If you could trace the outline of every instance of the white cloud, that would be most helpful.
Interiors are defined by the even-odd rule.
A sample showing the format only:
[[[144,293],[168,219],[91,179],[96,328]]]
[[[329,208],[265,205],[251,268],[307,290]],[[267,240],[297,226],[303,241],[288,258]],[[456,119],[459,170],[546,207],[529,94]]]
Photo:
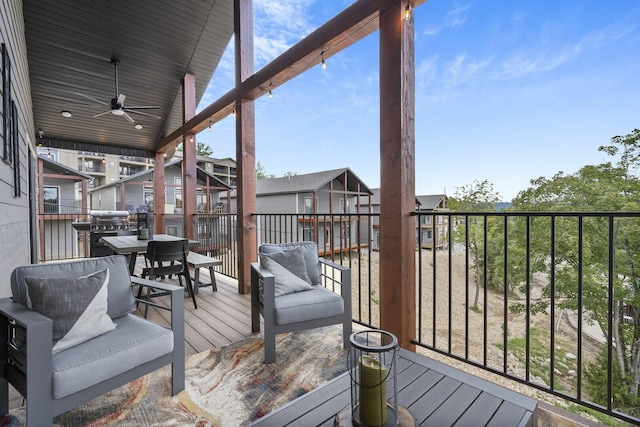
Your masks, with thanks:
[[[449,28],[456,28],[465,24],[467,20],[472,4],[473,3],[457,4],[447,13],[442,21],[438,24],[429,24],[425,26],[423,33],[428,36],[435,36],[443,30]]]
[[[256,60],[256,69],[261,67],[285,51],[316,28],[308,19],[312,18],[310,10],[314,0],[281,0],[277,1],[267,0],[255,0],[254,5],[254,52]]]

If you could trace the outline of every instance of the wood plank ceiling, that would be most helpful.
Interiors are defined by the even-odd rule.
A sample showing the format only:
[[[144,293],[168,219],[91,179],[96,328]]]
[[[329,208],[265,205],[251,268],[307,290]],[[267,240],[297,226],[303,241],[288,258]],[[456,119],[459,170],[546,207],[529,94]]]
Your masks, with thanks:
[[[23,7],[35,128],[42,131],[44,138],[38,140],[45,146],[138,155],[151,155],[156,151],[159,140],[182,125],[181,80],[187,72],[196,75],[196,95],[199,102],[233,34],[233,0],[199,0],[185,1],[163,0],[97,0],[89,1],[65,0],[23,0]],[[92,116],[110,109],[111,98],[116,96],[113,58],[118,61],[119,93],[126,95],[125,106],[159,106],[159,109],[141,111],[159,116],[160,119],[134,113],[128,115],[144,128],[139,130],[123,116],[108,113],[98,117]],[[72,117],[62,117],[61,111],[71,111]]]

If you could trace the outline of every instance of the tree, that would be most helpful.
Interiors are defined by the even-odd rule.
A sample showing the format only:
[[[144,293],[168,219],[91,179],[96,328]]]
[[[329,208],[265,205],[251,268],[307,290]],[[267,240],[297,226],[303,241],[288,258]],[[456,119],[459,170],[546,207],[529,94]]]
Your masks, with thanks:
[[[196,146],[196,154],[198,155],[205,156],[209,156],[213,153],[213,149],[208,145],[202,142],[197,141]],[[177,147],[177,151],[183,151],[183,144],[181,144]]]
[[[460,225],[455,228],[454,235],[454,241],[465,246],[470,253],[473,261],[474,275],[476,285],[473,308],[477,310],[480,290],[483,275],[484,257],[484,247],[486,243],[483,237],[486,218],[484,215],[466,215]],[[480,181],[476,180],[470,185],[456,188],[454,195],[448,203],[452,211],[468,213],[479,212],[491,212],[495,210],[495,203],[501,199],[499,194],[494,191],[493,184],[486,180]]]
[[[275,178],[275,175],[266,173],[266,170],[263,165],[259,162],[257,162],[256,169],[256,176],[257,180],[268,179]]]
[[[615,353],[614,376],[617,382],[613,400],[614,408],[619,408],[637,401],[640,382],[640,277],[637,270],[640,262],[640,223],[636,217],[620,217],[611,225],[605,217],[583,217],[582,219],[560,216],[555,224],[555,262],[549,267],[550,235],[541,231],[531,231],[531,272],[550,273],[550,268],[554,268],[555,278],[554,296],[559,308],[577,310],[578,298],[582,296],[583,309],[605,329],[609,323],[609,252],[613,253],[613,302],[612,347]],[[514,209],[528,211],[637,212],[640,208],[640,178],[637,173],[640,166],[640,130],[635,130],[628,135],[612,137],[610,145],[598,148],[602,152],[617,158],[617,162],[585,166],[573,175],[560,172],[549,179],[542,177],[531,181],[531,187],[519,193],[513,203]],[[603,382],[606,390],[608,364],[601,361],[589,366],[589,381],[587,389],[598,403],[606,406],[606,392],[602,394]],[[632,322],[625,322],[623,318],[625,306],[629,311]],[[549,299],[552,292],[548,284],[542,292]],[[578,254],[577,245],[580,234],[582,238],[582,251]],[[627,390],[630,396],[621,395],[619,390]],[[537,222],[552,221],[543,217]],[[535,224],[542,230],[543,224]],[[518,246],[524,245],[521,239]],[[610,235],[612,244],[609,248]]]
[[[213,154],[213,149],[208,145],[202,142],[197,142],[196,150],[196,154],[198,155],[205,156],[209,156]]]

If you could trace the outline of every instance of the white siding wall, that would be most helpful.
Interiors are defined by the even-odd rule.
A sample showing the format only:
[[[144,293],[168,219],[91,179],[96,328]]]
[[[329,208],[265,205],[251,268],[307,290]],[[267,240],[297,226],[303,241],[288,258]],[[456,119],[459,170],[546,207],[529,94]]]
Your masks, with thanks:
[[[29,199],[28,165],[35,150],[32,143],[35,139],[32,111],[26,47],[24,36],[24,25],[21,0],[3,0],[0,4],[0,42],[6,44],[11,62],[11,84],[12,98],[15,102],[18,114],[19,134],[19,164],[21,180],[21,197],[14,197],[13,186],[13,173],[10,166],[0,160],[0,297],[10,296],[10,274],[14,268],[31,262],[30,222]],[[0,115],[4,113],[0,110]]]

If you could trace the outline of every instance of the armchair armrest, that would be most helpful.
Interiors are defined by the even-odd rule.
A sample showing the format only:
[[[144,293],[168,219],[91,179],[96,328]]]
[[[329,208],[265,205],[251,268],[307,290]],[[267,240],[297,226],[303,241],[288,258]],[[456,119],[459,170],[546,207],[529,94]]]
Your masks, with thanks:
[[[251,293],[252,315],[252,332],[256,332],[260,331],[260,321],[259,316],[260,312],[272,312],[275,307],[275,282],[274,275],[266,269],[261,267],[260,262],[251,263]]]
[[[47,390],[38,390],[34,379],[52,378],[52,320],[41,314],[28,308],[20,303],[15,302],[10,298],[2,298],[0,302],[0,353],[0,362],[2,366],[2,377],[12,383],[20,393],[26,396],[26,391],[30,390],[31,395],[46,394]],[[23,341],[19,348],[15,341],[17,330],[21,331],[19,338]],[[24,375],[28,366],[29,378]]]
[[[172,319],[171,324],[174,325],[174,314],[178,314],[175,312],[179,310],[182,314],[182,319],[176,319],[176,323],[183,323],[184,315],[184,288],[172,284],[155,281],[133,276],[131,276],[131,283],[134,285],[138,285],[144,287],[148,287],[167,292],[170,296],[171,302],[170,307],[166,307],[148,300],[136,298],[136,302],[139,303],[158,308],[171,311],[172,315]]]
[[[321,257],[319,259],[321,267],[321,275],[324,279],[324,286],[328,288],[330,284],[333,291],[336,285],[340,286],[342,295],[351,295],[351,268],[334,262]],[[332,274],[328,274],[327,269],[336,270],[340,272],[339,279]]]

